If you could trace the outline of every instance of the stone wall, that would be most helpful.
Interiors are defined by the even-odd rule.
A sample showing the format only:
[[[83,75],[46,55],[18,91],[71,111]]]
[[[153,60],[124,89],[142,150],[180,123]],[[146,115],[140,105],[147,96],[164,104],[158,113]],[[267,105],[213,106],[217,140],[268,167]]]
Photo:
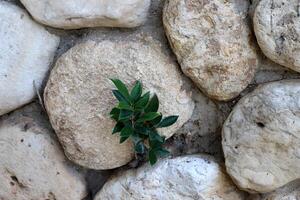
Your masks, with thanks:
[[[47,199],[101,200],[106,199],[216,199],[233,200],[238,199],[273,200],[300,199],[299,179],[300,169],[300,136],[298,126],[300,122],[300,75],[300,34],[299,1],[267,0],[256,1],[240,0],[221,1],[217,0],[148,0],[100,1],[0,0],[0,158],[0,200]],[[159,95],[162,114],[179,114],[179,121],[168,130],[162,130],[162,134],[168,138],[166,146],[171,153],[170,157],[162,159],[153,167],[135,160],[131,143],[118,144],[118,136],[112,136],[110,132],[114,124],[108,117],[108,113],[115,102],[110,92],[113,87],[108,80],[112,76],[122,79],[129,86],[136,80],[141,80],[146,89]]]

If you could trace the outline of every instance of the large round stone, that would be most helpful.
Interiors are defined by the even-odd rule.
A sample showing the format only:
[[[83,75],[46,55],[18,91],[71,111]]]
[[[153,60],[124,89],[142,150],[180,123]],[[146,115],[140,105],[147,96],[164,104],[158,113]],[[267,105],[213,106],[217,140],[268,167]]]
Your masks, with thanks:
[[[77,163],[88,168],[101,169],[108,169],[122,166],[131,160],[133,156],[132,144],[129,142],[123,144],[119,144],[119,135],[111,135],[114,123],[109,117],[109,112],[117,102],[110,91],[114,88],[109,78],[118,78],[130,86],[132,86],[136,80],[140,80],[143,84],[146,91],[150,91],[157,94],[161,105],[159,110],[165,115],[179,115],[178,123],[166,129],[161,130],[161,133],[168,138],[174,134],[191,116],[193,111],[194,105],[189,93],[184,88],[184,80],[176,64],[162,49],[152,38],[143,38],[140,40],[104,40],[100,42],[87,41],[72,48],[59,59],[51,74],[45,90],[45,104],[52,124],[55,130],[68,158]]]
[[[300,29],[299,0],[261,0],[255,10],[253,22],[254,24],[254,28],[258,43],[264,54],[270,59],[275,62],[298,72],[300,72]]]
[[[146,20],[150,4],[150,0],[88,0],[90,1],[82,0],[69,0],[65,1],[57,0],[21,0],[21,1],[35,19],[41,23],[57,28],[70,29],[77,29],[87,27],[96,27],[100,26],[111,27],[135,27],[141,25]]]
[[[253,92],[247,95],[239,101],[226,121],[223,128],[223,141],[222,143],[226,161],[227,171],[239,187],[250,192],[258,192],[263,193],[272,191],[292,181],[300,178],[300,80],[289,80],[270,83],[260,86]]]
[[[7,116],[1,117],[0,126],[0,200],[27,200],[31,199],[40,200],[82,200],[87,194],[84,177],[65,157],[61,148],[50,125],[45,116],[41,114],[42,112],[38,104],[31,104]]]
[[[0,51],[0,116],[11,111],[32,101],[36,94],[33,83],[34,81],[37,88],[39,89],[44,79],[59,43],[59,38],[47,32],[43,27],[32,20],[26,11],[10,3],[2,1],[0,3],[0,42],[1,46]]]
[[[240,200],[245,199],[244,193],[239,191],[235,186],[222,168],[210,156],[191,155],[178,158],[161,160],[153,166],[146,165],[136,170],[130,170],[118,176],[114,177],[106,183],[100,192],[96,195],[95,200],[137,199],[166,200],[181,200],[186,199],[209,200],[215,199],[232,200]]]
[[[183,71],[188,76],[193,80],[200,89],[210,97],[219,100],[229,100],[239,95],[242,90],[246,88],[253,78],[255,73],[257,62],[257,56],[248,22],[247,13],[248,15],[249,2],[237,0],[230,1],[210,0],[167,0],[164,8],[163,19],[165,30],[172,48],[177,57]]]

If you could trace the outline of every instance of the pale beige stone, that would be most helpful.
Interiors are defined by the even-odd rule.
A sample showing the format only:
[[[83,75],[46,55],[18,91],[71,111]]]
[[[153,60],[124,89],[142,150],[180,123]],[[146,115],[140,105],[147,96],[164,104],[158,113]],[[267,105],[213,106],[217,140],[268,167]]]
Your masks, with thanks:
[[[261,0],[255,10],[253,21],[255,33],[259,45],[264,54],[270,59],[275,62],[298,72],[300,72],[300,19],[299,0]]]
[[[229,100],[237,96],[250,83],[254,76],[257,64],[257,56],[247,18],[249,5],[248,1],[235,0],[231,1],[207,0],[167,0],[164,7],[163,20],[165,29],[171,46],[178,59],[184,73],[194,81],[198,87],[210,97],[219,100]]]
[[[130,199],[135,200],[145,199],[150,200],[211,200],[244,200],[244,193],[238,190],[227,175],[221,166],[214,161],[212,157],[201,155],[188,155],[190,156],[179,157],[171,159],[165,159],[160,161],[153,166],[147,164],[136,170],[130,170],[118,176],[116,176],[106,183],[102,189],[96,196],[94,200],[117,200],[115,199],[126,200]]]
[[[223,139],[222,144],[226,162],[227,171],[239,187],[250,192],[266,193],[281,187],[290,182],[300,178],[300,150],[299,152],[300,141],[300,80],[296,79],[269,83],[258,87],[256,90],[242,98],[235,107],[223,126]]]
[[[121,166],[129,162],[133,156],[133,150],[130,142],[119,144],[119,136],[110,134],[115,123],[109,118],[109,112],[116,103],[111,91],[114,88],[109,78],[118,78],[131,86],[136,80],[140,80],[143,84],[146,91],[154,92],[158,95],[160,102],[160,111],[165,115],[178,115],[180,116],[176,124],[166,129],[162,129],[161,133],[168,138],[174,134],[191,116],[193,111],[194,105],[189,92],[183,88],[185,81],[176,64],[172,59],[168,57],[156,41],[151,38],[141,38],[138,40],[111,40],[105,39],[99,42],[88,41],[76,46],[71,49],[59,59],[51,74],[45,90],[45,104],[52,124],[55,130],[68,158],[73,161],[85,167],[97,169],[108,169]]]
[[[57,141],[49,123],[37,104],[31,104],[7,116],[2,116],[0,124],[0,200],[40,200],[44,199],[55,200],[82,200],[87,194],[84,177],[65,157],[61,148]]]
[[[8,2],[1,1],[0,4],[0,83],[0,115],[7,113],[32,101],[36,94],[33,84],[34,81],[38,89],[39,89],[48,71],[59,43],[59,39],[58,37],[47,32],[45,28],[33,21],[26,11]]]
[[[135,27],[143,24],[147,17],[148,11],[150,4],[150,0],[64,0],[21,0],[21,1],[35,19],[41,23],[57,28],[70,29],[75,29],[87,27],[97,27],[101,26],[110,27]]]

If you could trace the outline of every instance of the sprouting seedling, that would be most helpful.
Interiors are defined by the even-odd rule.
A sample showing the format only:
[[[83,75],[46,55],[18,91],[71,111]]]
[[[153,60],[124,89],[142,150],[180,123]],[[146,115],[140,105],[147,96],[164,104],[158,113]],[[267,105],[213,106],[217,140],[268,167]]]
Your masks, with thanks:
[[[163,118],[162,114],[158,112],[159,102],[157,95],[155,93],[150,99],[150,92],[143,93],[142,85],[140,81],[136,81],[136,82],[130,93],[129,92],[125,84],[121,81],[117,79],[111,79],[117,89],[112,91],[114,95],[119,102],[117,106],[112,109],[109,116],[117,122],[112,132],[112,134],[120,133],[120,144],[130,138],[134,145],[135,153],[144,155],[146,154],[151,165],[155,165],[158,157],[167,156],[169,153],[163,146],[165,142],[165,138],[158,133],[157,128],[164,128],[173,125],[177,120],[179,116],[169,116]]]

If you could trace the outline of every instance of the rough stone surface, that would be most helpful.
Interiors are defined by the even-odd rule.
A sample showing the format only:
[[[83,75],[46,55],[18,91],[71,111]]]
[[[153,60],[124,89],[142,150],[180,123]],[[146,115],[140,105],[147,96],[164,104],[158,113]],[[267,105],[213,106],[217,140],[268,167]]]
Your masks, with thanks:
[[[251,195],[247,200],[299,200],[300,198],[300,181],[296,181],[294,182],[289,184],[273,192],[266,194],[255,195]]]
[[[66,160],[53,132],[49,123],[43,115],[41,110],[37,104],[31,104],[7,116],[3,114],[0,123],[0,199],[7,200],[27,200],[31,199],[68,200],[82,200],[86,195],[86,188],[84,178],[80,172]]]
[[[288,1],[284,0],[261,0],[255,10],[253,21],[255,33],[257,38],[258,43],[264,54],[269,58],[275,62],[279,64],[287,67],[296,71],[300,72],[300,19],[299,0],[292,0]]]
[[[192,116],[172,137],[167,143],[167,147],[171,154],[176,156],[181,155],[200,153],[206,153],[214,155],[214,157],[220,160],[223,156],[221,144],[221,131],[224,120],[225,119],[219,109],[217,105],[204,95],[197,89],[194,89],[192,98],[195,102],[195,108]]]
[[[170,200],[191,200],[195,199],[206,200],[242,200],[244,196],[243,192],[238,191],[224,171],[210,156],[191,155],[189,156],[179,157],[171,159],[160,160],[155,166],[146,165],[136,170],[130,170],[119,176],[114,177],[106,183],[100,192],[96,195],[95,200],[135,199]]]
[[[229,100],[237,96],[250,83],[254,76],[257,63],[257,56],[248,22],[247,13],[248,15],[249,1],[234,0],[229,2],[214,0],[209,1],[205,0],[196,1],[192,0],[167,0],[164,9],[163,19],[165,30],[172,48],[178,59],[184,73],[192,79],[200,89],[210,97],[219,100]]]
[[[151,0],[121,0],[123,1],[115,0],[70,0],[66,1],[56,0],[21,0],[21,1],[35,19],[41,23],[57,28],[70,29],[76,29],[86,27],[97,27],[101,26],[110,27],[135,27],[141,25],[146,19]]]
[[[276,63],[275,63],[267,58],[266,56],[262,55],[260,55],[259,63],[258,65],[258,69],[256,73],[255,77],[252,84],[255,85],[268,82],[286,79],[295,79],[300,78],[300,74],[293,71]]]
[[[141,80],[146,91],[150,91],[157,94],[161,102],[160,111],[165,115],[175,114],[180,116],[178,122],[171,127],[161,130],[162,134],[168,138],[174,134],[192,115],[194,104],[190,97],[190,93],[183,88],[185,82],[175,62],[166,55],[156,41],[150,38],[140,38],[133,41],[123,39],[119,41],[104,40],[100,42],[87,41],[74,47],[61,57],[58,61],[50,76],[45,92],[45,104],[52,124],[64,148],[66,154],[69,159],[85,167],[97,169],[108,169],[118,167],[124,165],[132,159],[133,151],[129,142],[119,145],[119,135],[111,135],[111,133],[114,123],[109,117],[109,112],[116,102],[111,92],[113,85],[108,78],[118,78],[124,81],[126,84],[133,85],[135,80]]]
[[[41,26],[33,21],[26,12],[13,4],[1,1],[0,4],[0,42],[1,46],[0,51],[0,115],[7,113],[19,107],[32,101],[36,93],[33,86],[33,81],[35,81],[37,88],[39,88],[48,70],[56,49],[59,43],[59,38],[49,33]]]
[[[228,172],[239,187],[250,192],[259,192],[263,193],[272,191],[294,180],[300,178],[300,153],[299,149],[300,141],[300,106],[299,102],[300,96],[300,79],[295,80],[281,81],[266,84],[259,87],[253,92],[247,95],[239,101],[226,121],[223,128],[223,139],[222,143]]]

